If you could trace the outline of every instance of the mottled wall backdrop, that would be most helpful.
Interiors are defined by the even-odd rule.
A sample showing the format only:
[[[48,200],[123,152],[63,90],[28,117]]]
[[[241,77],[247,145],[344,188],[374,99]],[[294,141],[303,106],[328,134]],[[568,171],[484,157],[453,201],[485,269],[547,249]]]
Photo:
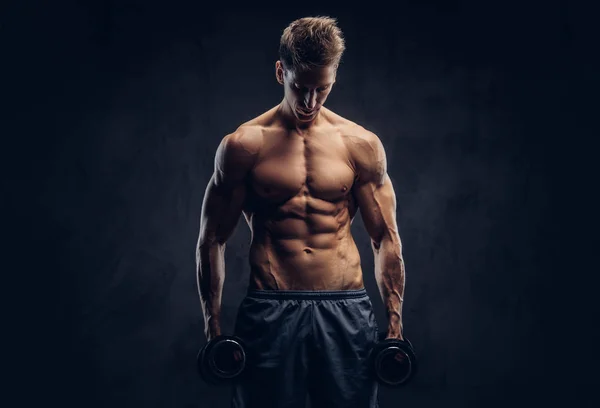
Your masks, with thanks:
[[[32,27],[14,48],[31,94],[19,93],[15,103],[28,102],[40,113],[22,109],[15,118],[28,133],[17,142],[33,161],[14,172],[28,182],[17,184],[14,202],[43,218],[41,224],[23,217],[19,237],[33,238],[30,262],[38,266],[29,281],[50,300],[27,306],[37,318],[19,323],[41,333],[36,341],[53,364],[43,370],[21,367],[29,396],[85,407],[228,407],[229,389],[208,388],[195,373],[195,354],[204,341],[200,305],[196,289],[194,255],[202,201],[219,140],[238,126],[280,102],[283,93],[274,76],[279,35],[294,18],[322,14],[336,16],[347,40],[347,50],[327,107],[377,133],[386,148],[390,175],[398,198],[398,219],[406,263],[405,330],[420,356],[421,373],[405,390],[381,390],[381,407],[459,407],[538,406],[567,396],[557,384],[570,385],[552,371],[563,364],[547,341],[559,333],[554,321],[561,313],[553,302],[556,282],[548,278],[558,241],[550,216],[554,198],[552,162],[546,153],[555,151],[562,126],[552,119],[565,113],[555,97],[568,92],[563,77],[573,45],[568,11],[558,1],[529,6],[506,3],[463,5],[427,2],[419,6],[400,5],[394,10],[356,3],[342,8],[281,5],[262,9],[205,9],[198,1],[126,1],[49,4],[24,12]],[[228,333],[248,282],[249,229],[242,218],[227,247],[223,326]],[[373,299],[380,325],[386,320],[373,275],[373,258],[369,240],[359,214],[352,226],[362,259],[367,289]],[[35,193],[34,201],[19,202],[18,192]]]

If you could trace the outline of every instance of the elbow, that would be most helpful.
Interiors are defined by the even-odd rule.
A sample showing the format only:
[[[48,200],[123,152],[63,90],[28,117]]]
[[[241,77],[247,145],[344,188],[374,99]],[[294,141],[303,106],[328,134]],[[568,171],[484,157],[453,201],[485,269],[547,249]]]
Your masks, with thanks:
[[[391,233],[383,233],[376,237],[371,237],[371,244],[373,249],[375,253],[378,253],[383,247],[388,253],[389,251],[402,253],[401,252],[402,249],[400,240],[397,234]]]
[[[372,248],[375,253],[378,253],[381,247],[382,241],[381,239],[371,239],[371,244]]]
[[[217,239],[213,237],[202,237],[198,240],[197,249],[200,250],[212,247],[216,245],[217,243]]]
[[[218,240],[210,240],[208,241],[204,241],[198,244],[196,251],[198,257],[207,254],[211,252],[216,248],[220,250],[222,250],[225,248],[226,242],[222,242]]]
[[[203,231],[200,235],[198,239],[197,246],[198,251],[201,249],[212,248],[216,246],[224,246],[226,242],[226,239],[222,237],[215,231]]]
[[[199,265],[202,259],[208,259],[208,258],[212,252],[213,254],[216,248],[219,252],[223,252],[225,248],[226,242],[219,240],[216,236],[204,237],[201,236],[198,241],[196,248],[196,260]]]
[[[376,233],[372,233],[371,236],[371,245],[374,251],[377,253],[386,242],[387,241],[391,239],[391,237],[389,233],[388,234],[385,230],[381,230]]]

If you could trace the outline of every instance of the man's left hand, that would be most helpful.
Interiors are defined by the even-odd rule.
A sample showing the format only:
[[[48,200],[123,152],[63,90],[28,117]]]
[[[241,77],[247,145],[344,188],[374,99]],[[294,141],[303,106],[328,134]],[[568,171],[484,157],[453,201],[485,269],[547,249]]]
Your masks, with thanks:
[[[386,339],[393,339],[404,340],[403,336],[402,335],[399,331],[393,330],[388,330],[387,334],[386,335]]]

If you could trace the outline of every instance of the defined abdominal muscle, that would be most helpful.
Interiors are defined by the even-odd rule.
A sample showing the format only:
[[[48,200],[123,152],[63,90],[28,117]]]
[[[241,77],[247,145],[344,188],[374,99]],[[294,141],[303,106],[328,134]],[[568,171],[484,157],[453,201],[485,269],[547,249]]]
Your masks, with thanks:
[[[264,235],[254,236],[250,251],[251,279],[255,287],[276,290],[340,290],[358,288],[362,287],[362,271],[360,265],[360,255],[348,228],[344,228],[334,232],[314,233],[298,237],[282,236],[265,231]]]

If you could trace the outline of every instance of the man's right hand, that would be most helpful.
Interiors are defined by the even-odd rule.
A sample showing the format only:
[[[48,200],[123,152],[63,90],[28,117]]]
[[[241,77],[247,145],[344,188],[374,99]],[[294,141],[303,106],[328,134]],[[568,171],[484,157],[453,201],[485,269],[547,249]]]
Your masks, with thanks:
[[[213,339],[222,334],[221,329],[219,324],[212,324],[214,325],[209,325],[209,327],[205,330],[205,334],[207,342],[211,341]]]

